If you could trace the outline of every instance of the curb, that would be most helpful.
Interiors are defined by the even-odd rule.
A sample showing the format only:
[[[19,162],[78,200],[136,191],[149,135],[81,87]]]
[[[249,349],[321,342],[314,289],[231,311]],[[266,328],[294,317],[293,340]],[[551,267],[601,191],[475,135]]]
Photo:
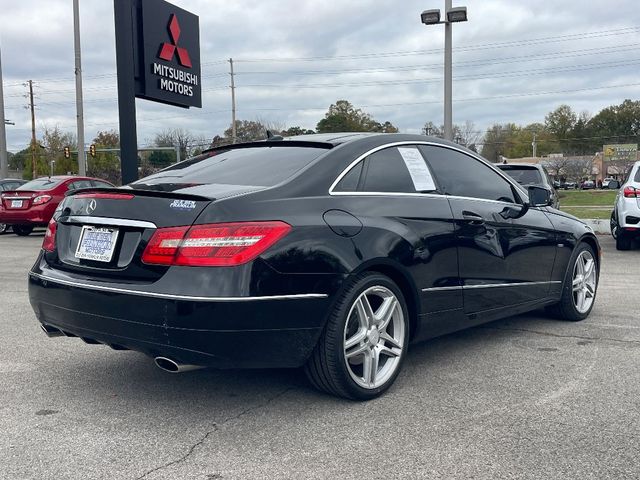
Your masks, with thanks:
[[[593,229],[595,233],[600,234],[610,234],[610,227],[609,220],[599,219],[580,219],[585,223]]]

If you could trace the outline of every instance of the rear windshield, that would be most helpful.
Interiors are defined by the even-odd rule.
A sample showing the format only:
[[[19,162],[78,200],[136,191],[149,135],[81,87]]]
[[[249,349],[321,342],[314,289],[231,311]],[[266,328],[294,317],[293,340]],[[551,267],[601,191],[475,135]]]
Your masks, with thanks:
[[[285,180],[328,150],[319,147],[261,146],[216,151],[203,154],[170,167],[136,182],[131,186],[142,185],[152,185],[166,182],[196,185],[203,184],[221,184],[247,186],[273,186]]]
[[[49,190],[54,188],[64,181],[60,179],[41,178],[39,179],[33,180],[26,183],[17,188],[16,190]]]
[[[503,167],[499,167],[508,175],[512,178],[519,183],[524,185],[531,184],[542,184],[543,182],[542,177],[538,169],[531,167]]]

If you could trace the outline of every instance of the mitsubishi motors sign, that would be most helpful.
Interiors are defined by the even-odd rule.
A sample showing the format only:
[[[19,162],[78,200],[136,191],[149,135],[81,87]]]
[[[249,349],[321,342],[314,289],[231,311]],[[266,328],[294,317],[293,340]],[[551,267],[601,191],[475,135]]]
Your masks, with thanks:
[[[141,0],[138,22],[138,39],[143,41],[141,47],[137,53],[139,73],[135,93],[137,97],[183,107],[202,107],[199,32],[199,17],[163,0]]]

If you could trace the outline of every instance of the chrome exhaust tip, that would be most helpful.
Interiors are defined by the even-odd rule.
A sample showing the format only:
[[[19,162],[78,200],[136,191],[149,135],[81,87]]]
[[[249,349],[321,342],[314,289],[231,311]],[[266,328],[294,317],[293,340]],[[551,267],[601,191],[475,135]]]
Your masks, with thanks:
[[[167,372],[172,373],[181,373],[189,371],[196,370],[204,368],[203,366],[184,364],[179,363],[172,359],[165,357],[155,357],[154,361],[157,367]]]
[[[66,335],[60,330],[54,327],[49,325],[41,324],[40,327],[43,332],[50,338],[64,336]]]

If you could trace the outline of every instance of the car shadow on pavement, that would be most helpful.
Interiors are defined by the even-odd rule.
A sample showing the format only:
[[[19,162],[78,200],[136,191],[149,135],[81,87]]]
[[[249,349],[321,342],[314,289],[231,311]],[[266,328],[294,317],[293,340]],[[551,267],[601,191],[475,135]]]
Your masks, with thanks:
[[[164,372],[155,366],[152,358],[135,352],[112,351],[108,347],[97,345],[84,345],[77,339],[63,337],[65,357],[55,354],[55,347],[49,347],[53,354],[47,366],[55,372],[55,388],[60,390],[56,396],[64,396],[66,392],[81,391],[83,395],[98,402],[117,399],[133,404],[139,403],[147,409],[173,407],[184,409],[197,405],[213,407],[219,404],[236,403],[250,403],[255,400],[275,395],[279,392],[292,391],[314,401],[343,402],[312,389],[301,369],[240,369],[226,370],[204,369],[175,374]],[[449,365],[456,359],[482,356],[485,349],[500,349],[506,338],[521,336],[521,331],[534,327],[541,328],[556,321],[541,318],[540,311],[512,317],[415,344],[412,344],[401,375],[392,391],[402,396],[402,384],[419,382]]]

